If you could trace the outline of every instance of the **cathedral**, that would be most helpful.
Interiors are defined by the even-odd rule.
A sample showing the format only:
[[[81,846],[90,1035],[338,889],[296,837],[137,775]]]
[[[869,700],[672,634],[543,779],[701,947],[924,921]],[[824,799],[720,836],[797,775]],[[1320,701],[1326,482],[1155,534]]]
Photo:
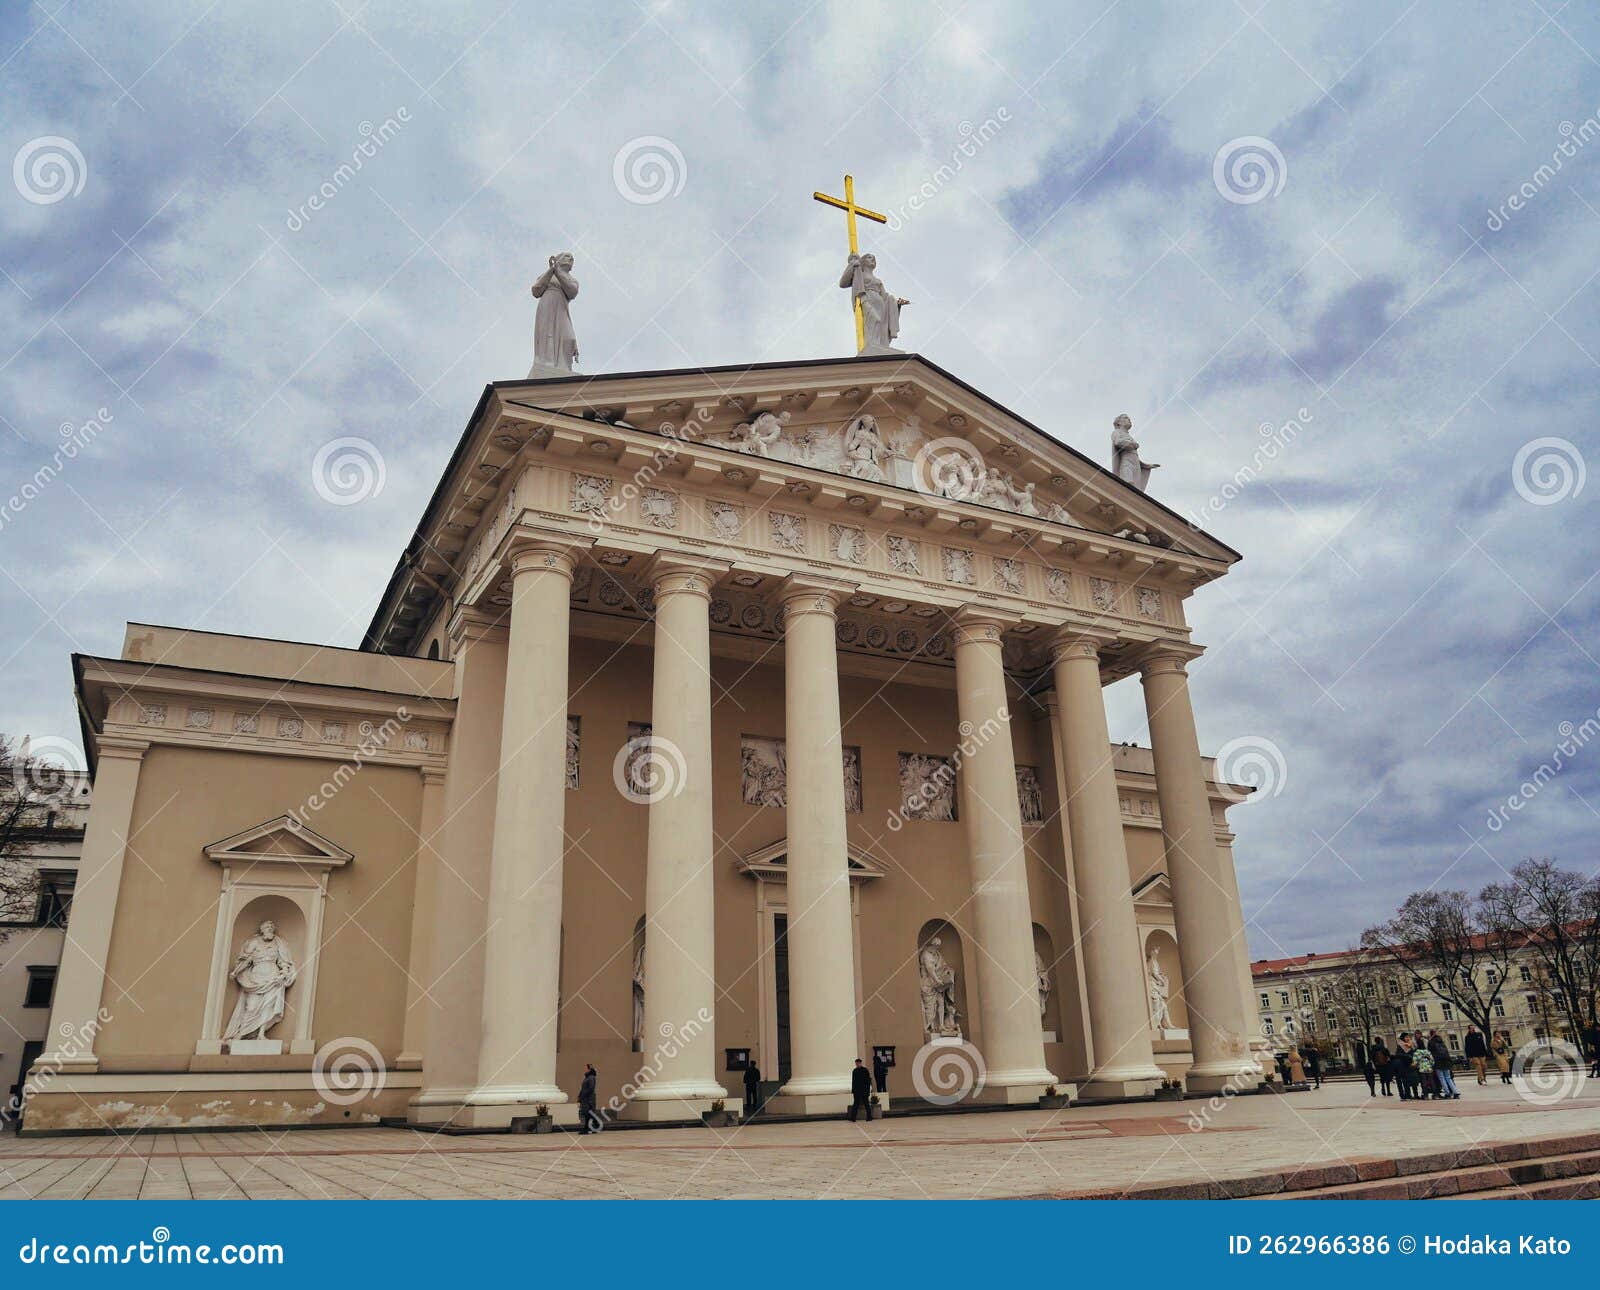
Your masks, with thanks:
[[[680,1123],[736,1107],[754,1066],[764,1114],[839,1115],[849,1103],[856,1059],[878,1066],[884,1105],[1147,1097],[1166,1079],[1196,1091],[1245,1090],[1261,1079],[1227,809],[1245,797],[1200,752],[1191,705],[1188,599],[1240,557],[1150,497],[1130,422],[1117,418],[1110,471],[920,356],[899,351],[870,266],[846,269],[868,323],[856,358],[579,376],[566,306],[571,261],[552,259],[540,301],[540,361],[531,377],[485,387],[357,650],[130,623],[119,657],[74,657],[74,677],[95,789],[48,1041],[27,1088],[26,1133],[403,1122],[471,1129],[573,1123],[587,1065],[608,1116]],[[1149,714],[1150,748],[1110,744],[1102,687],[1138,674]]]

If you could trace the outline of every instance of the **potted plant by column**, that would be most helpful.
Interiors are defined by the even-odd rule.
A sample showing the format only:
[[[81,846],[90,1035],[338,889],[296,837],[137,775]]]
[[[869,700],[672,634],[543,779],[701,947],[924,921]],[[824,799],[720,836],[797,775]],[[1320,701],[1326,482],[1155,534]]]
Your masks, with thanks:
[[[1184,1086],[1180,1080],[1172,1079],[1164,1079],[1154,1092],[1155,1101],[1182,1101],[1185,1094]]]
[[[882,1119],[885,1114],[879,1094],[873,1093],[869,1098],[867,1106],[867,1113],[869,1121]]]
[[[1069,1100],[1066,1096],[1059,1093],[1056,1085],[1050,1083],[1045,1089],[1039,1100],[1039,1108],[1051,1110],[1066,1108],[1069,1104]]]
[[[718,1128],[730,1127],[734,1122],[734,1118],[726,1109],[724,1100],[718,1099],[713,1102],[710,1110],[702,1113],[702,1121],[707,1127]]]
[[[539,1134],[548,1134],[553,1132],[553,1119],[546,1104],[537,1104],[535,1113],[533,1131]]]

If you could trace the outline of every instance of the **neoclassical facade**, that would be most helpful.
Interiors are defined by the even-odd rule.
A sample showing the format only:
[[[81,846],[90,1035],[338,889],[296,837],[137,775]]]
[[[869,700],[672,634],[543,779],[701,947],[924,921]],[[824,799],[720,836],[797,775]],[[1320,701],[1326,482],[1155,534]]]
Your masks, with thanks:
[[[918,356],[516,381],[487,387],[356,651],[131,624],[122,657],[74,660],[96,790],[51,1030],[77,1039],[42,1057],[53,1078],[29,1098],[29,1130],[352,1122],[393,1115],[420,1124],[504,1127],[543,1108],[568,1121],[586,1061],[621,1115],[683,1121],[738,1093],[746,1058],[759,1062],[775,1109],[810,1115],[843,1110],[855,1058],[893,1050],[890,1097],[920,1097],[929,1058],[958,1051],[973,1070],[968,1097],[1029,1104],[1049,1087],[1083,1097],[1139,1097],[1170,1076],[1199,1091],[1256,1082],[1255,1011],[1225,810],[1242,797],[1200,753],[1191,704],[1187,599],[1239,557],[1147,495]],[[1136,675],[1145,693],[1151,748],[1110,745],[1102,687]],[[339,1084],[340,1051],[360,1058],[355,1086]]]

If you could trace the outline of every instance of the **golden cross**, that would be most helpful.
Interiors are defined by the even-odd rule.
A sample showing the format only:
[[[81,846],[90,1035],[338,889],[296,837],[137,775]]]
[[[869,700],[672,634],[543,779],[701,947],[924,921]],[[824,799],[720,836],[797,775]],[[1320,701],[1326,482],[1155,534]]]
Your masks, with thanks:
[[[853,177],[847,173],[844,178],[845,198],[841,200],[821,192],[814,192],[814,199],[844,211],[847,216],[847,228],[850,255],[859,255],[856,219],[858,215],[881,224],[887,224],[887,217],[869,209],[856,205],[854,197]],[[857,344],[859,353],[865,350],[864,320],[859,298],[853,300]]]

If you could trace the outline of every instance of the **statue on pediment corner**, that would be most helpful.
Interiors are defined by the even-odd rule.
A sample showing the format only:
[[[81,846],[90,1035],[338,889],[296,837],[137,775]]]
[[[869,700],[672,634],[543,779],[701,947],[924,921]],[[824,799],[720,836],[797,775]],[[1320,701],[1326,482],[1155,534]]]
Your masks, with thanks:
[[[1160,467],[1155,463],[1144,462],[1139,455],[1139,444],[1131,435],[1132,425],[1131,417],[1124,413],[1115,418],[1112,439],[1112,472],[1118,477],[1141,491],[1146,491],[1151,472]]]

